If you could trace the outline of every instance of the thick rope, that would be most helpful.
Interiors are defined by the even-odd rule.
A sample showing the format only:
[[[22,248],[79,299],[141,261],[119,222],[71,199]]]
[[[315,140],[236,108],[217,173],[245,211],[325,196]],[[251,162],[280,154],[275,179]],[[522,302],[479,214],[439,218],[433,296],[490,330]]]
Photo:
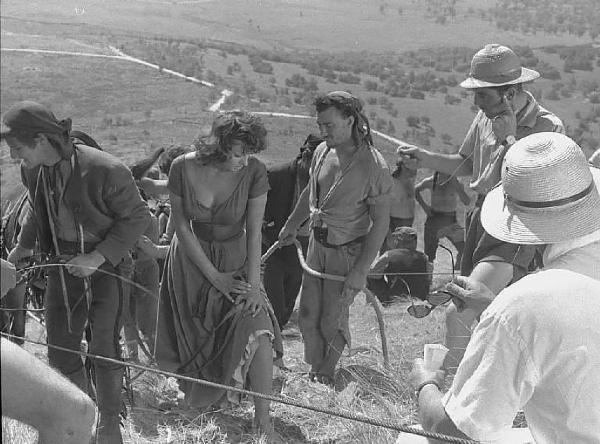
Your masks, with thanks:
[[[477,444],[477,441],[449,436],[443,434],[425,431],[412,426],[408,426],[387,420],[369,417],[365,415],[320,407],[282,396],[275,396],[238,388],[162,370],[116,359],[106,357],[45,343],[6,333],[0,335],[10,338],[23,340],[27,342],[65,352],[76,354],[80,356],[99,360],[161,375],[218,389],[255,397],[312,411],[342,418],[392,430],[399,432],[414,434],[451,443],[466,444]]]

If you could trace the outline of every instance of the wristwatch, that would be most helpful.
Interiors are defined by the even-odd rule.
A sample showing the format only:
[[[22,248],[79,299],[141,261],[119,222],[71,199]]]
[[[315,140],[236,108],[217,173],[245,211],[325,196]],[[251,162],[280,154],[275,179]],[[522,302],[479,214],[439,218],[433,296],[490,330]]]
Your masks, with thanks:
[[[516,143],[516,139],[515,136],[511,135],[508,135],[505,140],[505,146],[509,147]]]
[[[435,385],[439,391],[440,389],[440,387],[437,381],[436,381],[432,379],[422,382],[417,388],[416,386],[415,393],[416,397],[418,398],[422,389],[427,385]]]

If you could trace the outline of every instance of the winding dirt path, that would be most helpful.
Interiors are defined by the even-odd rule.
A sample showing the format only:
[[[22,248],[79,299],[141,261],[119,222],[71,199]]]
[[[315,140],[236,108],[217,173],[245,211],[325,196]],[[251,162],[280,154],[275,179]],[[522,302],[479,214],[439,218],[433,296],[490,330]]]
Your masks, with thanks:
[[[125,61],[142,65],[179,78],[207,87],[212,88],[217,87],[213,83],[191,76],[187,76],[182,73],[172,70],[127,54],[115,47],[108,45],[113,54],[90,53],[83,52],[52,50],[35,49],[29,48],[0,48],[0,51],[11,52],[37,53],[59,55],[105,58]],[[261,111],[252,113],[259,115],[263,115],[273,117],[311,119],[315,118],[313,116],[276,112],[264,112]],[[215,112],[219,110],[229,96],[234,93],[228,89],[222,89],[220,98],[208,108],[210,112]],[[373,133],[393,143],[399,144],[406,144],[403,141],[376,130],[372,130]],[[102,49],[84,43],[84,45],[91,48]]]

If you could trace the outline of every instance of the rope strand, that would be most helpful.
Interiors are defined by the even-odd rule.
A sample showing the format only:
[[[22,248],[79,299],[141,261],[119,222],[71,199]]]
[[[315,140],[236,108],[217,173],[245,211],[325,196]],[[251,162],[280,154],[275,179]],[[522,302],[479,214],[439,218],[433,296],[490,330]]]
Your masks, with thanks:
[[[477,442],[469,439],[459,438],[437,433],[425,431],[412,426],[403,425],[389,420],[374,418],[359,414],[320,407],[285,397],[265,394],[244,389],[229,386],[197,378],[182,375],[142,365],[80,351],[32,340],[27,338],[5,333],[0,333],[4,337],[23,340],[27,342],[65,352],[76,354],[80,356],[99,360],[161,375],[214,388],[251,396],[316,412],[338,417],[396,431],[418,435],[451,443],[464,444],[477,444]]]

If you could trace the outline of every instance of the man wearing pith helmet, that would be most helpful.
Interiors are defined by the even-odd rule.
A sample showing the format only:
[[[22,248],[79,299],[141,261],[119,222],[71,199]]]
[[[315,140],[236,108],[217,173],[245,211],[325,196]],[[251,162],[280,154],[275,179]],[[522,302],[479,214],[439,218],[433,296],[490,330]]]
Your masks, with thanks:
[[[558,117],[541,106],[532,95],[523,89],[523,84],[534,80],[540,76],[538,72],[522,66],[519,58],[510,48],[497,44],[488,44],[474,55],[469,76],[459,85],[473,92],[474,103],[479,109],[458,152],[453,154],[445,154],[410,145],[398,147],[398,154],[415,167],[429,168],[455,176],[470,176],[470,188],[478,195],[474,209],[467,214],[465,244],[461,265],[461,273],[483,283],[496,294],[508,284],[526,274],[535,254],[534,248],[501,241],[486,234],[481,225],[480,218],[481,205],[486,194],[499,183],[501,165],[506,152],[515,141],[534,133],[545,132],[564,133],[564,126]],[[461,359],[470,336],[470,327],[475,319],[474,312],[468,309],[459,314],[451,305],[447,313],[446,325],[447,329],[446,345],[450,348],[445,364],[448,369],[456,368]]]

